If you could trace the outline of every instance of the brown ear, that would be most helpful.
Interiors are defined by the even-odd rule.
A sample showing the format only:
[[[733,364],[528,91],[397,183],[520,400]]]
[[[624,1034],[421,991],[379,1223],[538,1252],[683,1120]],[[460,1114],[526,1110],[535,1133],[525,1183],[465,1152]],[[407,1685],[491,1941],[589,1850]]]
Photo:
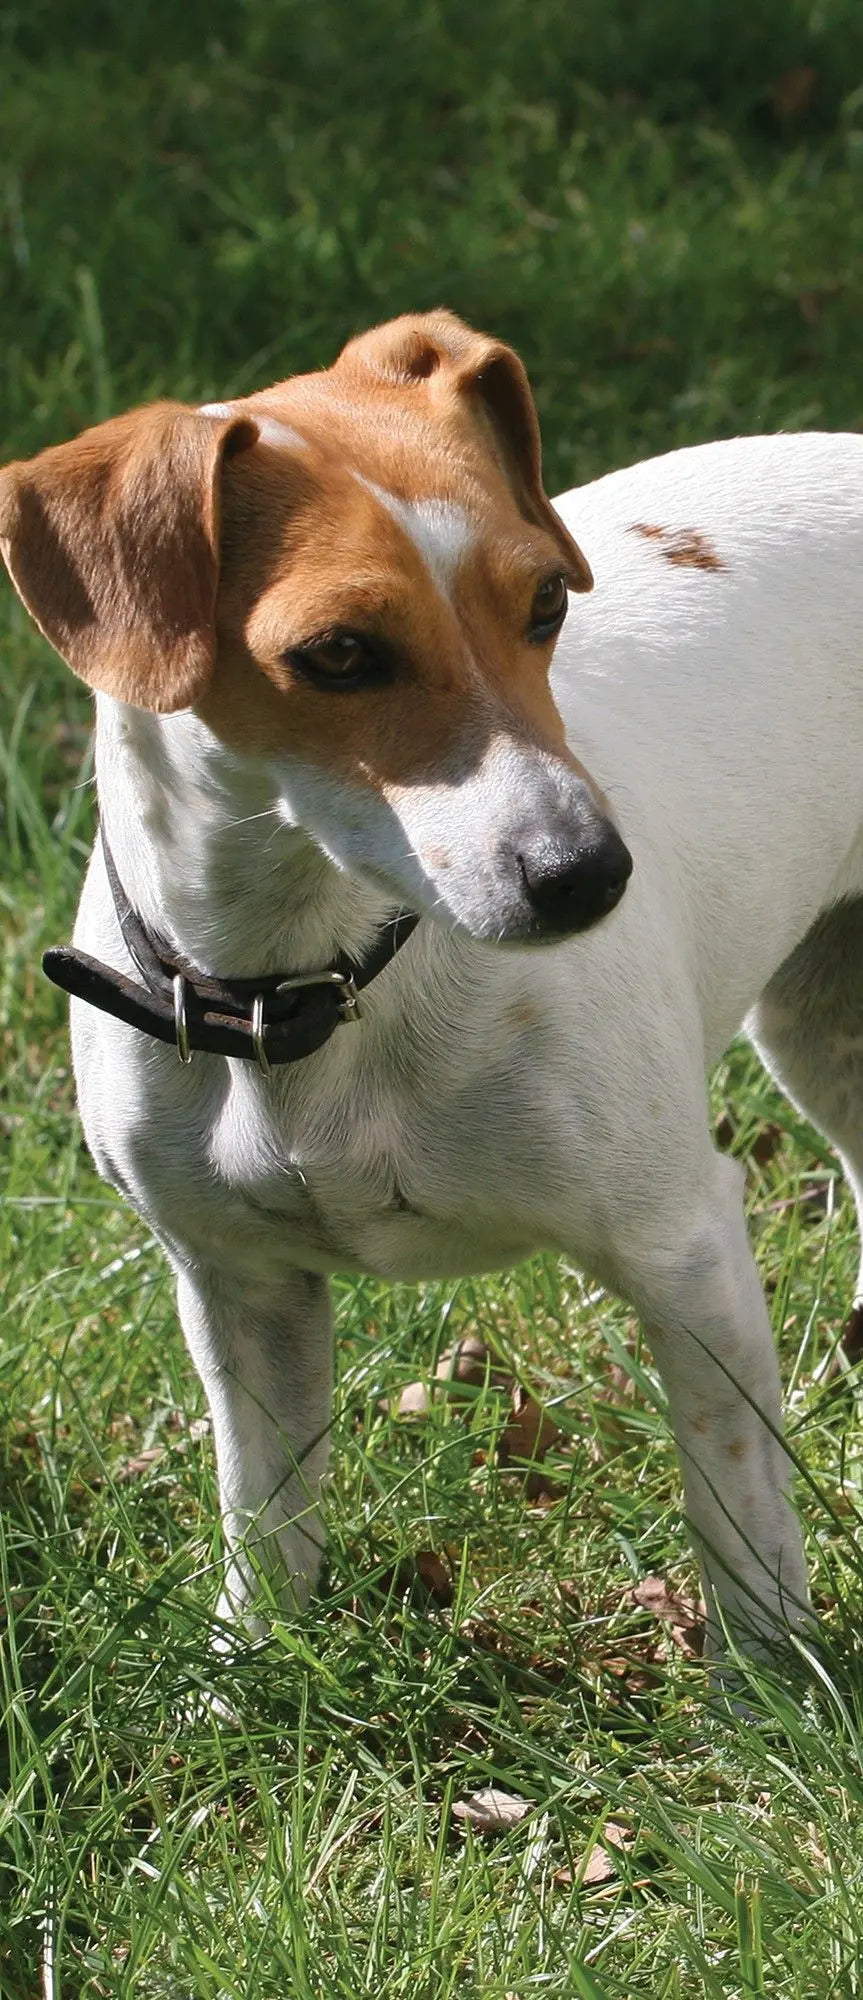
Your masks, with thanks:
[[[504,344],[472,330],[455,315],[443,310],[422,315],[404,317],[351,341],[336,366],[357,361],[391,382],[426,384],[433,401],[443,388],[453,388],[470,398],[487,439],[509,483],[522,516],[554,536],[566,565],[567,581],[574,591],[589,591],[594,584],[589,564],[548,500],[542,483],[540,430],[527,374],[516,352]]]
[[[568,531],[546,495],[542,481],[540,429],[525,367],[515,352],[502,344],[489,342],[486,356],[462,377],[463,386],[477,397],[494,431],[498,453],[525,518],[553,534],[567,564],[567,581],[572,591],[585,592],[593,588],[593,576],[586,558]]]
[[[75,439],[0,472],[0,549],[22,600],[51,644],[90,686],[144,709],[168,713],[191,705],[204,690],[214,662],[218,561],[220,472],[225,457],[254,443],[258,428],[249,419],[204,415],[177,403],[163,402],[106,422]]]

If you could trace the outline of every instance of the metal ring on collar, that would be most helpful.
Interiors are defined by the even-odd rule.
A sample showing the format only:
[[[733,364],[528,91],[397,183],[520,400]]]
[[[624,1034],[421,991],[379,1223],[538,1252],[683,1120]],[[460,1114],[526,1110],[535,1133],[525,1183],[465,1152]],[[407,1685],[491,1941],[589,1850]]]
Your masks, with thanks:
[[[177,1052],[181,1063],[187,1065],[191,1063],[193,1054],[189,1044],[185,999],[185,980],[182,974],[177,973],[173,979],[174,1015]]]
[[[254,998],[251,1011],[251,1039],[258,1064],[263,1074],[267,1076],[271,1074],[272,1067],[267,1056],[264,1044],[265,1025],[264,1020],[264,995],[259,993]]]

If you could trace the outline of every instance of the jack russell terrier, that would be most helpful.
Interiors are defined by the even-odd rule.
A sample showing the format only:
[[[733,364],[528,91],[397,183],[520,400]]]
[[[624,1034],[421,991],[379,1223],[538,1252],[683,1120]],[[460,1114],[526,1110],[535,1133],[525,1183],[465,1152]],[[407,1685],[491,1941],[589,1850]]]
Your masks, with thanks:
[[[863,436],[761,436],[686,449],[608,476],[551,504],[542,489],[538,424],[523,366],[513,352],[442,311],[398,320],[352,341],[330,369],[201,410],[166,402],[111,420],[0,474],[0,545],[17,589],[47,638],[96,693],[100,826],[71,947],[48,953],[45,970],[71,993],[74,1060],[83,1125],[98,1168],[145,1219],[174,1265],[182,1326],[212,1409],[228,1558],[221,1612],[260,1629],[262,1572],[272,1601],[301,1604],[319,1566],[333,1363],[327,1274],[352,1269],[404,1280],[490,1270],[543,1249],[562,1251],[639,1311],[666,1388],[704,1580],[713,1654],[729,1633],[757,1657],[809,1625],[806,1573],[781,1434],[780,1385],[767,1311],[743,1220],[743,1168],[713,1145],[704,1076],[743,1021],[776,1078],[838,1148],[860,1208],[863,1200]]]

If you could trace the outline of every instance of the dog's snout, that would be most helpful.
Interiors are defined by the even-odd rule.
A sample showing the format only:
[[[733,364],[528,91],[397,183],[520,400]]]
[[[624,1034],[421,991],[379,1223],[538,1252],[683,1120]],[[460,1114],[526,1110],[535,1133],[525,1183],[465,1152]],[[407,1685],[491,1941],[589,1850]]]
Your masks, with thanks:
[[[633,867],[630,853],[611,822],[603,821],[589,842],[545,835],[519,843],[518,861],[538,929],[545,936],[564,936],[589,927],[614,908],[622,896]]]

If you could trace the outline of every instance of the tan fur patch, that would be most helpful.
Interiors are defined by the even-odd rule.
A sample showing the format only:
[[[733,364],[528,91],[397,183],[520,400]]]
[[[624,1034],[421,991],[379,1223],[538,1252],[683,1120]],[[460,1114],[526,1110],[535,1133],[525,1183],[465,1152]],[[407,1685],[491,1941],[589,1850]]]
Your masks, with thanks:
[[[549,507],[547,520],[529,522],[469,400],[457,392],[444,361],[433,374],[415,372],[430,335],[423,321],[417,330],[399,323],[353,343],[329,374],[294,379],[233,406],[239,416],[275,418],[305,440],[300,451],[262,443],[230,461],[223,479],[222,569],[217,611],[219,640],[215,672],[197,710],[222,741],[255,751],[276,747],[393,796],[404,785],[461,775],[481,760],[495,736],[507,732],[553,752],[590,782],[569,749],[547,679],[552,646],[531,644],[527,635],[536,583],[557,568],[572,576],[574,546]],[[319,633],[337,627],[379,635],[396,663],[388,682],[344,693],[315,687],[291,666],[285,655]],[[373,489],[412,501],[428,499],[459,509],[471,523],[468,544],[446,594],[440,590],[412,538]]]
[[[727,567],[703,532],[695,529],[673,530],[665,527],[643,523],[632,524],[630,532],[661,544],[660,551],[667,561],[676,566],[689,566],[708,571],[724,571]]]
[[[500,504],[486,506],[477,548],[468,553],[448,596],[437,588],[410,536],[368,489],[347,470],[311,448],[302,455],[260,448],[240,455],[226,470],[223,486],[222,572],[217,609],[218,651],[211,682],[195,706],[222,741],[255,752],[278,748],[384,791],[478,763],[493,737],[507,729],[568,758],[561,721],[548,685],[549,648],[532,646],[525,636],[536,577],[554,561],[538,531],[527,535]],[[395,663],[386,682],[343,692],[313,685],[285,657],[318,635],[337,627],[378,636]],[[377,461],[371,469],[377,484],[383,469]]]

